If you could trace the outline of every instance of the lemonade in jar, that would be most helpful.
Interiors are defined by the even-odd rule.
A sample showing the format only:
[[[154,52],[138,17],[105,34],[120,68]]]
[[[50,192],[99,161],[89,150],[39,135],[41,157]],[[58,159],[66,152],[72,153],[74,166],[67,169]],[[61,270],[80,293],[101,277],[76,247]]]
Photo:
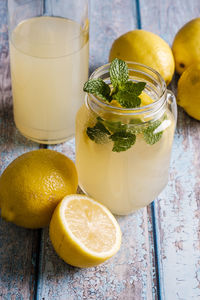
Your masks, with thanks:
[[[84,89],[87,93],[84,104],[77,113],[76,122],[76,163],[79,179],[79,185],[83,191],[105,205],[115,214],[123,215],[131,213],[138,209],[147,205],[155,199],[167,184],[171,152],[177,115],[175,96],[166,89],[166,84],[160,75],[152,69],[137,63],[126,63],[116,58],[112,63],[99,68],[91,76],[89,81],[85,84]]]

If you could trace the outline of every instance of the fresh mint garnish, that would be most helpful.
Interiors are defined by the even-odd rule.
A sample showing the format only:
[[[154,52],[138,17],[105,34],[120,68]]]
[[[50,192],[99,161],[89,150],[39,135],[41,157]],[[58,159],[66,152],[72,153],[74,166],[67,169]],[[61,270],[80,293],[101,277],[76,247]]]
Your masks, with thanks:
[[[84,86],[83,90],[88,93],[93,94],[102,99],[106,101],[110,102],[112,99],[110,95],[111,92],[110,87],[110,86],[104,82],[101,78],[97,78],[99,79],[94,79],[87,81],[84,85]]]
[[[155,133],[154,132],[161,124],[162,122],[158,120],[150,123],[147,127],[142,125],[141,119],[134,119],[130,120],[129,124],[122,124],[119,120],[118,122],[105,120],[97,116],[97,122],[95,126],[91,128],[92,127],[87,127],[87,136],[97,144],[101,144],[108,143],[111,139],[114,143],[112,151],[119,152],[128,150],[131,146],[135,144],[136,140],[136,134],[143,134],[144,139],[146,143],[152,145],[159,141],[162,137],[163,131]],[[164,117],[163,121],[166,118]],[[133,125],[133,127],[130,126]]]
[[[136,119],[131,119],[129,122],[129,124],[142,124],[142,120],[139,118],[134,118]]]
[[[163,131],[157,132],[154,131],[161,125],[161,121],[151,121],[147,127],[140,119],[131,119],[129,124],[124,124],[119,121],[115,121],[105,120],[100,117],[97,117],[97,123],[92,127],[87,127],[87,136],[93,141],[98,144],[103,144],[113,141],[113,147],[112,151],[117,152],[125,151],[131,148],[136,143],[136,135],[142,134],[147,144],[153,145],[161,139]],[[87,81],[84,86],[84,91],[93,94],[107,102],[110,102],[115,99],[122,107],[131,108],[139,107],[141,103],[140,95],[146,86],[146,82],[134,82],[129,79],[128,66],[126,62],[116,58],[111,62],[110,69],[110,77],[112,88],[100,78]]]
[[[110,76],[111,82],[113,86],[114,89],[119,89],[123,87],[127,81],[128,81],[129,77],[128,67],[126,62],[117,58],[115,58],[112,62],[110,66]]]
[[[139,82],[135,83],[131,81],[126,82],[122,87],[122,90],[129,91],[127,92],[134,93],[134,95],[139,96],[142,92],[144,89],[146,85],[146,83],[144,82]]]
[[[93,141],[98,144],[103,144],[109,142],[110,133],[105,127],[102,123],[99,122],[98,121],[94,127],[88,127],[87,130],[87,134],[89,138]]]
[[[93,94],[107,102],[111,102],[112,100],[116,100],[122,107],[129,108],[134,108],[140,106],[141,100],[139,96],[145,88],[146,82],[140,82],[136,83],[129,81],[129,77],[128,66],[126,62],[117,58],[111,62],[110,67],[110,78],[112,85],[112,91],[109,85],[100,78],[96,79],[91,79],[85,83],[83,90],[88,93]]]
[[[161,125],[161,121],[156,121],[152,123],[145,129],[144,129],[143,133],[144,139],[148,145],[149,144],[152,145],[159,141],[161,139],[163,132],[164,131],[157,132],[159,133],[154,133],[154,132],[156,129],[157,128]]]
[[[122,107],[131,108],[139,107],[141,103],[141,99],[136,95],[133,93],[126,91],[127,90],[121,91],[120,89],[115,95],[115,99],[119,102]]]
[[[119,121],[115,122],[116,121],[103,120],[102,118],[98,117],[97,116],[97,120],[104,125],[107,129],[113,133],[124,131],[126,131],[128,126],[126,125],[128,124],[123,124]]]
[[[123,132],[117,132],[110,136],[111,140],[115,143],[114,144],[112,151],[115,152],[120,152],[128,150],[136,141],[136,135],[125,131],[121,131]]]

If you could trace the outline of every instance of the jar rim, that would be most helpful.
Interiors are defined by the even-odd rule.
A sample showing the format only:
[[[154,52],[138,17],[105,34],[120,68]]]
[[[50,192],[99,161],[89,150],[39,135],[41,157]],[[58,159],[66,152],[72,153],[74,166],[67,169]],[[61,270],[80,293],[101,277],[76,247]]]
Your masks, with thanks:
[[[137,71],[137,67],[140,72],[151,79],[153,78],[160,87],[161,93],[158,99],[151,103],[150,104],[139,107],[131,108],[117,107],[112,105],[105,102],[99,98],[92,94],[87,93],[88,97],[99,106],[101,106],[101,108],[118,114],[135,115],[154,112],[160,109],[165,104],[166,98],[167,87],[165,82],[161,75],[155,70],[152,68],[140,63],[129,61],[125,61],[128,65],[128,69],[133,71]],[[100,77],[100,73],[103,74],[109,73],[109,68],[111,63],[109,63],[97,68],[90,76],[89,79],[99,78]],[[158,80],[146,72],[142,71],[138,68],[143,68],[145,71],[145,69],[149,71],[156,76],[157,76]]]

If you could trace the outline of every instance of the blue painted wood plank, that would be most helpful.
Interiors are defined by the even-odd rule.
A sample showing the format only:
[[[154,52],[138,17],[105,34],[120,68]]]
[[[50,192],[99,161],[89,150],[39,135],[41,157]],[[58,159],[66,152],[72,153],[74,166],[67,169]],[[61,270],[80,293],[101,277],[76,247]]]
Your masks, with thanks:
[[[150,264],[149,247],[147,247],[148,235],[146,210],[141,210],[131,217],[122,217],[118,219],[123,232],[123,240],[121,248],[118,254],[107,262],[99,266],[85,270],[71,267],[62,261],[56,254],[49,240],[48,230],[44,231],[43,235],[40,272],[38,286],[38,295],[37,299],[68,299],[72,300],[91,299],[153,299],[152,282],[152,278],[150,268]]]
[[[161,299],[168,300],[172,300],[179,299],[183,300],[194,299],[200,299],[200,223],[199,219],[200,203],[200,173],[199,169],[200,161],[200,153],[199,149],[200,139],[200,123],[189,117],[180,108],[177,128],[173,147],[169,183],[167,187],[155,202],[153,208],[155,216],[155,222],[157,241],[157,247],[160,278]],[[195,17],[199,17],[200,11],[200,2],[196,0],[190,1],[185,0],[179,1],[166,1],[158,0],[154,1],[140,0],[141,22],[142,28],[153,31],[161,36],[171,45],[176,32],[187,22]],[[175,80],[171,86],[174,92],[176,92],[177,80]]]
[[[98,67],[108,62],[109,51],[114,40],[122,34],[137,27],[136,5],[134,0],[126,0],[125,3],[120,0],[108,0],[104,1],[92,0],[90,2],[90,66],[90,70],[93,71]]]
[[[31,230],[25,230],[5,221],[0,218],[0,299],[23,299],[25,300],[33,298],[36,274],[35,271],[36,259],[38,243],[38,232]],[[38,149],[38,145],[29,141],[22,137],[15,127],[13,120],[12,107],[12,101],[10,75],[9,65],[8,44],[7,11],[7,0],[1,0],[0,3],[0,175],[10,162],[23,153],[34,149]]]
[[[57,256],[50,243],[47,229],[43,232],[40,270],[39,277],[37,299],[68,299],[72,300],[85,299],[109,299],[107,300],[116,299],[157,299],[155,267],[154,262],[154,257],[153,240],[151,222],[151,214],[146,208],[130,216],[118,218],[123,234],[123,241],[120,252],[113,258],[107,262],[97,267],[84,270],[71,267],[66,264]],[[107,63],[110,47],[115,38],[124,33],[137,27],[137,19],[135,2],[131,0],[127,0],[123,5],[121,0],[104,1],[92,0],[90,9],[91,13],[90,48],[90,65],[91,71],[103,64]],[[73,138],[72,140],[61,145],[49,146],[49,148],[62,152],[75,161],[75,143]]]
[[[157,0],[152,1],[144,0],[137,0],[139,1],[141,16],[141,25],[142,29],[148,30],[153,32],[159,35],[164,39],[170,44],[172,44],[173,39],[177,31],[187,22],[193,18],[199,17],[200,12],[199,8],[200,4],[199,0],[193,0],[189,1],[185,0],[165,0],[167,1]]]

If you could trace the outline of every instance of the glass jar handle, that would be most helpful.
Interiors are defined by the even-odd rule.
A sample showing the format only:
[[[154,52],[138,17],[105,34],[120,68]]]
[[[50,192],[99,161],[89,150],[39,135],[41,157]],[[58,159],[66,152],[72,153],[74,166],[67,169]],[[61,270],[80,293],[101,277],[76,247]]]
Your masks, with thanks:
[[[176,98],[174,94],[169,90],[167,90],[167,101],[168,105],[174,116],[175,120],[176,124],[177,122],[177,107]]]

